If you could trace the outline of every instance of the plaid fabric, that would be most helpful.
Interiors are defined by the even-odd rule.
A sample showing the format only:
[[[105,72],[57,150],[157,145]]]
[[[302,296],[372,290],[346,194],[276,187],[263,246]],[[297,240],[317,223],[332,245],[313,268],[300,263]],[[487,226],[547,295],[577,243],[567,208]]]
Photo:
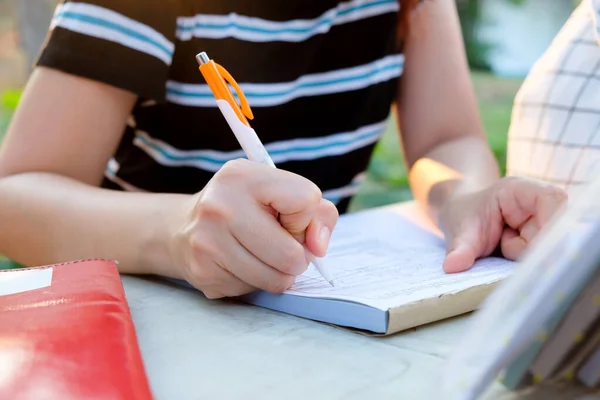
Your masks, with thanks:
[[[600,159],[600,0],[583,0],[571,16],[545,53],[534,66],[521,87],[515,99],[508,139],[507,174],[525,176],[540,179],[563,187],[571,195],[585,182]]]

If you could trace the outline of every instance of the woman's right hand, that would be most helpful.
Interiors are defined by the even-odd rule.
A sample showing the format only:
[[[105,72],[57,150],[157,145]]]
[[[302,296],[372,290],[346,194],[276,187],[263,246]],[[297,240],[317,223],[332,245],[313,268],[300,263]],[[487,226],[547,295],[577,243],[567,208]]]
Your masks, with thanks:
[[[183,221],[175,228],[170,245],[171,258],[179,270],[178,274],[210,298],[237,296],[259,289],[274,293],[281,293],[293,285],[295,278],[306,270],[310,261],[310,254],[320,257],[325,255],[331,233],[338,220],[338,211],[332,203],[322,198],[321,192],[315,184],[296,174],[241,159],[229,162],[216,174],[201,192],[192,197],[184,212]]]

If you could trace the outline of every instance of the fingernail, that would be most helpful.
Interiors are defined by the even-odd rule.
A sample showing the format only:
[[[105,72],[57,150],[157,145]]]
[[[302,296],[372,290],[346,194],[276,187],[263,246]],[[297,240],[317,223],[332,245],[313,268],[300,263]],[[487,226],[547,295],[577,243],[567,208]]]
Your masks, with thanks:
[[[318,238],[319,242],[322,247],[323,251],[327,249],[330,238],[331,233],[328,227],[326,226],[322,226],[319,231],[319,235]]]

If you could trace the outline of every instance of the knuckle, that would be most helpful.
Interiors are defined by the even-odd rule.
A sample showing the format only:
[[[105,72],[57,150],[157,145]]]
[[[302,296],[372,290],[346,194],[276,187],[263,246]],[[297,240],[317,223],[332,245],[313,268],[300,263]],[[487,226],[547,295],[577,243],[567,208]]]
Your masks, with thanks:
[[[510,198],[512,193],[513,193],[510,185],[508,184],[498,186],[495,191],[495,195],[500,202],[500,204],[505,204],[506,200]]]
[[[312,182],[308,181],[306,182],[308,182],[306,190],[302,193],[305,193],[307,203],[311,205],[318,205],[321,201],[322,197],[322,193],[318,186]]]
[[[198,206],[196,211],[198,219],[219,223],[223,223],[229,226],[235,219],[234,213],[232,209],[228,207],[226,202],[219,202],[211,200],[204,200]]]
[[[203,293],[206,298],[210,300],[214,300],[224,298],[222,297],[226,297],[220,293],[216,291],[210,290],[207,290],[203,291]]]
[[[227,296],[226,292],[223,288],[223,283],[214,272],[214,268],[212,268],[208,265],[203,265],[200,263],[195,263],[192,267],[188,269],[186,279],[187,281],[203,293],[208,299],[215,299],[222,298]]]
[[[265,290],[271,293],[278,294],[285,292],[293,284],[295,280],[293,276],[288,276],[282,275],[275,279],[269,281],[266,286]]]
[[[190,247],[193,251],[195,256],[201,255],[203,256],[207,256],[213,255],[218,253],[217,247],[212,240],[208,237],[204,235],[194,233],[189,236],[188,242]]]
[[[239,158],[237,159],[228,160],[224,165],[222,169],[223,171],[230,172],[238,170],[243,170],[249,166],[249,161],[243,158]]]
[[[248,171],[252,166],[252,163],[245,159],[234,159],[226,162],[223,166],[216,174],[220,177],[224,177],[228,179],[234,179],[239,177],[243,177],[247,175]]]
[[[235,297],[243,295],[248,293],[252,291],[254,289],[249,286],[244,286],[240,285],[238,286],[232,287],[228,287],[225,291],[225,296],[230,297]]]
[[[503,180],[505,183],[506,184],[513,184],[514,182],[518,182],[523,181],[528,179],[526,178],[521,176],[513,175],[508,175],[503,178]]]
[[[554,199],[558,200],[562,202],[567,200],[568,196],[567,192],[563,189],[555,185],[549,185],[546,187],[545,194],[548,196]]]
[[[505,195],[513,191],[515,186],[526,181],[523,177],[515,176],[506,176],[501,179],[497,188],[497,192]]]
[[[282,246],[282,261],[279,270],[287,274],[294,274],[292,275],[301,274],[305,270],[308,264],[303,246],[298,242],[294,241],[294,242],[287,246]],[[303,270],[299,269],[303,268]]]
[[[316,184],[310,180],[300,175],[286,171],[279,170],[281,174],[285,174],[285,179],[293,189],[293,195],[299,202],[299,203],[309,207],[319,205],[322,198],[322,192]]]
[[[206,291],[211,292],[211,287],[212,287],[209,276],[205,272],[202,268],[192,267],[187,272],[186,280],[193,286],[205,293]]]
[[[288,290],[290,288],[294,285],[296,278],[296,277],[287,275],[283,279],[283,281],[285,289],[284,291]]]
[[[337,207],[336,207],[334,203],[326,199],[322,199],[321,203],[325,209],[325,212],[329,214],[337,221],[339,217],[339,211]]]

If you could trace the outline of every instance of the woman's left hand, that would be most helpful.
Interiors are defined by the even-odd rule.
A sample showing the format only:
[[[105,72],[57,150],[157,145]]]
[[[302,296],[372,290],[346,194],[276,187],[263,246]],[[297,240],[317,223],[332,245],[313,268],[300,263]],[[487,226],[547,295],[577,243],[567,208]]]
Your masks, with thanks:
[[[549,220],[567,201],[567,195],[565,191],[555,186],[539,181],[517,177],[506,177],[484,190],[467,194],[457,195],[446,202],[440,209],[439,221],[447,243],[447,255],[443,265],[443,270],[449,274],[469,270],[477,258],[489,256],[499,246],[503,256],[508,259],[515,260],[521,255],[528,245]]]

